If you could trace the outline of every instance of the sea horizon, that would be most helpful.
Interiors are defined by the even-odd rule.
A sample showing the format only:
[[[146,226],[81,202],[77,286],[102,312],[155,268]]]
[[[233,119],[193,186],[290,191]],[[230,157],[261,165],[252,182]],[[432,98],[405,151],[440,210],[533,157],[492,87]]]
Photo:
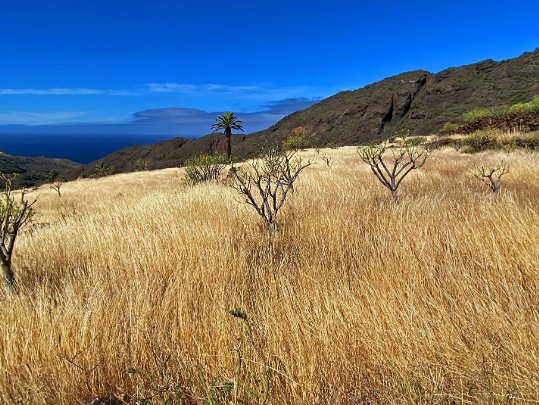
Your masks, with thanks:
[[[90,163],[118,150],[131,146],[156,143],[177,137],[178,136],[127,134],[57,134],[7,133],[1,133],[0,138],[0,151],[14,156],[29,157],[41,157],[65,159],[84,164]]]

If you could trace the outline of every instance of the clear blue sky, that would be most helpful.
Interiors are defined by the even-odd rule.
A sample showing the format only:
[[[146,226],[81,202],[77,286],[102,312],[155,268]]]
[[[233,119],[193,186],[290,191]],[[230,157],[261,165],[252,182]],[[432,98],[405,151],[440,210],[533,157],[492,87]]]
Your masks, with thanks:
[[[296,109],[341,90],[358,88],[396,73],[417,69],[436,71],[489,58],[499,60],[514,57],[539,47],[539,0],[489,1],[289,1],[280,0],[182,1],[87,0],[83,1],[3,0],[0,6],[0,124],[39,125],[65,123],[127,123],[133,120],[186,122],[185,132],[195,131],[194,123],[204,123],[215,112],[233,110],[253,121],[250,128],[257,129]],[[168,108],[139,114],[133,118],[134,113],[161,108]]]

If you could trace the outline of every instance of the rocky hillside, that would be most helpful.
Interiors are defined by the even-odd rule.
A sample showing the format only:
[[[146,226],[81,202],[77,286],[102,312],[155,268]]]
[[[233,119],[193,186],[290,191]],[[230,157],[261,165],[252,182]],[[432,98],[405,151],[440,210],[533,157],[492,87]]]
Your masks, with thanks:
[[[17,173],[14,185],[18,188],[23,187],[27,188],[44,183],[48,179],[48,175],[51,170],[55,170],[59,172],[61,177],[65,178],[75,170],[79,168],[80,164],[68,160],[39,157],[18,157],[0,152],[0,172],[5,173]]]
[[[461,122],[463,114],[475,108],[482,108],[528,101],[539,93],[539,49],[509,60],[498,62],[489,60],[465,66],[447,69],[436,74],[425,71],[414,71],[391,77],[357,90],[341,92],[306,109],[289,115],[268,129],[246,136],[233,136],[233,153],[237,158],[253,157],[263,149],[279,143],[295,128],[304,126],[314,146],[341,145],[353,145],[380,140],[402,132],[409,132],[415,135],[422,135],[440,131],[445,122]],[[177,166],[191,156],[215,150],[220,150],[222,141],[217,135],[208,135],[199,139],[189,140],[178,138],[153,145],[127,148],[101,159],[119,172],[137,170],[143,160],[149,169]],[[76,173],[90,175],[97,161]]]

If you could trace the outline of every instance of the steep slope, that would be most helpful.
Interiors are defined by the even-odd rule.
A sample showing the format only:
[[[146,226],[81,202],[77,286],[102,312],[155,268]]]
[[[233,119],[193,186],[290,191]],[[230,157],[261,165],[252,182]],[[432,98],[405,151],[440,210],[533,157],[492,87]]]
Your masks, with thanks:
[[[51,170],[55,170],[59,172],[61,177],[65,176],[80,167],[80,164],[69,160],[38,157],[18,157],[0,152],[0,172],[5,173],[18,173],[14,183],[15,187],[30,187],[41,184],[47,180],[48,174]]]
[[[424,71],[413,71],[391,77],[354,91],[344,91],[326,99],[304,110],[293,113],[266,130],[249,135],[233,136],[233,153],[238,158],[252,157],[264,149],[280,143],[293,129],[301,126],[305,128],[314,145],[324,146],[333,145],[353,145],[380,140],[401,132],[422,135],[439,131],[445,122],[461,122],[464,113],[473,109],[528,101],[535,95],[539,94],[539,49],[509,60],[498,62],[490,60],[456,68],[450,68],[436,74]],[[191,140],[179,138],[157,144],[127,148],[99,160],[114,167],[117,172],[131,171],[137,168],[136,160],[147,159],[148,168],[159,168],[177,166],[193,155],[218,150],[222,147],[220,137],[214,134]],[[97,161],[79,171],[84,174],[90,174]]]

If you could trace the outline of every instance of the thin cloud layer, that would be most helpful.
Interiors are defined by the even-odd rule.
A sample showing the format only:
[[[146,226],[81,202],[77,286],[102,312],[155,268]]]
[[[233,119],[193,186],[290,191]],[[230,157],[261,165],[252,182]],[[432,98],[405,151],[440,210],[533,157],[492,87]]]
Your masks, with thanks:
[[[0,112],[0,125],[19,125],[22,123],[30,122],[34,125],[45,125],[58,124],[84,117],[88,113],[82,112],[9,112]]]
[[[224,111],[212,112],[189,108],[162,108],[160,109],[150,109],[133,114],[134,124],[176,126],[183,129],[188,133],[194,133],[203,134],[209,132],[209,128],[217,116]],[[243,121],[246,132],[253,132],[264,129],[272,125],[285,116],[293,112],[306,108],[319,101],[319,98],[312,99],[304,98],[288,98],[288,99],[272,101],[262,106],[261,111],[251,112],[237,113],[237,116]]]
[[[29,88],[31,89],[17,89],[5,88],[0,90],[0,95],[35,95],[58,96],[73,96],[96,95],[108,95],[112,96],[125,95],[136,95],[130,90],[117,90],[105,89],[83,88],[59,88],[37,89]]]
[[[119,123],[104,122],[94,123],[68,123],[84,117],[86,113],[81,112],[51,113],[30,113],[24,112],[0,113],[0,132],[11,133],[18,131],[26,133],[73,134],[146,134],[168,136],[196,137],[210,133],[211,125],[222,111],[207,111],[190,108],[160,108],[146,110],[134,113],[130,121]],[[236,112],[239,118],[243,121],[245,132],[250,133],[265,129],[274,124],[286,115],[309,106],[319,101],[319,99],[297,98],[288,98],[281,100],[271,101],[261,106],[260,111],[248,112]],[[29,123],[33,125],[22,125],[17,129],[4,124],[20,124]]]

